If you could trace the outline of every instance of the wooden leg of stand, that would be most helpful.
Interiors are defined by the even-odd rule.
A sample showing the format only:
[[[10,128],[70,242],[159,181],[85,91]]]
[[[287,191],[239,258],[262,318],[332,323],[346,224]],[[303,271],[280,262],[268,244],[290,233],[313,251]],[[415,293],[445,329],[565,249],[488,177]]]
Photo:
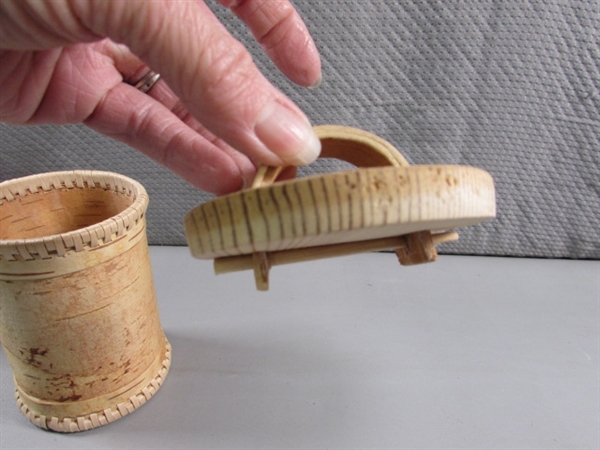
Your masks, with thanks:
[[[252,260],[255,279],[256,286],[257,290],[263,291],[267,291],[269,287],[269,276],[270,264],[269,259],[266,252],[255,252],[252,256]]]
[[[401,264],[404,265],[413,265],[437,261],[438,257],[437,251],[431,234],[428,230],[420,232],[412,233],[406,236],[406,246],[397,249],[396,253]]]

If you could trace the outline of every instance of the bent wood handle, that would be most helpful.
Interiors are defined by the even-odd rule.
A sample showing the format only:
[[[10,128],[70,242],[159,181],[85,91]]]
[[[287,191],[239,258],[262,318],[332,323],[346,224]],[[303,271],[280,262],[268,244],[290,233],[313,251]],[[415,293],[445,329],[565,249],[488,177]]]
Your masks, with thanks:
[[[389,166],[398,167],[406,167],[410,165],[400,152],[388,142],[378,136],[363,130],[345,126],[333,125],[321,125],[313,128],[321,142],[322,148],[319,158],[332,158],[348,162],[360,168]],[[287,166],[260,166],[250,188],[257,188],[273,184]]]

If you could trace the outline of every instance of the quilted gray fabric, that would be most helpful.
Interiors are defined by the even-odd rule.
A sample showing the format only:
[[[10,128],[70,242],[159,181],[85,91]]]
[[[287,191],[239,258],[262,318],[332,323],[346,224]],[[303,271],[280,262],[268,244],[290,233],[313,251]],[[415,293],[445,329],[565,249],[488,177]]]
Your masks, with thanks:
[[[491,171],[497,186],[498,217],[495,221],[463,230],[460,242],[445,245],[442,250],[449,253],[582,258],[600,258],[600,5],[598,1],[529,0],[509,1],[371,0],[367,2],[344,0],[333,1],[295,0],[313,35],[323,57],[324,84],[317,90],[298,89],[282,77],[254,43],[243,25],[222,8],[213,7],[235,35],[249,46],[263,72],[306,111],[315,124],[335,123],[363,128],[383,137],[399,148],[411,163],[469,164]],[[81,126],[0,127],[1,157],[0,180],[46,171],[85,168],[117,171],[143,182],[150,194],[149,235],[152,244],[185,244],[181,221],[187,210],[210,198],[138,153]],[[331,161],[321,161],[301,172],[310,173],[340,169],[340,165]]]

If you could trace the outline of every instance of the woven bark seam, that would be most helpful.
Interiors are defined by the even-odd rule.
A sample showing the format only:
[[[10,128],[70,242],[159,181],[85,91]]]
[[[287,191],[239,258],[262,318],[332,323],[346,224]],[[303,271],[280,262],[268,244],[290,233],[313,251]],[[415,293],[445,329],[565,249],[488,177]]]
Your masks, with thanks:
[[[58,172],[27,177],[17,181],[8,181],[0,184],[0,205],[30,196],[53,190],[72,189],[100,189],[109,190],[134,198],[133,204],[120,214],[96,224],[78,230],[40,238],[5,240],[0,248],[0,258],[9,261],[47,259],[64,256],[71,251],[79,252],[86,249],[99,247],[110,243],[119,238],[132,229],[144,218],[144,206],[149,201],[146,192],[123,177],[105,172],[91,171],[74,171],[70,172]]]
[[[162,363],[162,367],[155,378],[139,393],[130,397],[127,401],[119,403],[112,408],[108,408],[97,412],[82,416],[74,417],[68,417],[60,419],[57,417],[49,417],[38,414],[27,406],[21,398],[17,390],[15,393],[16,401],[18,407],[21,411],[32,423],[40,428],[65,433],[70,433],[88,430],[102,426],[115,421],[133,412],[148,401],[158,390],[162,385],[170,368],[171,362],[171,345],[166,341],[166,349],[165,358]]]

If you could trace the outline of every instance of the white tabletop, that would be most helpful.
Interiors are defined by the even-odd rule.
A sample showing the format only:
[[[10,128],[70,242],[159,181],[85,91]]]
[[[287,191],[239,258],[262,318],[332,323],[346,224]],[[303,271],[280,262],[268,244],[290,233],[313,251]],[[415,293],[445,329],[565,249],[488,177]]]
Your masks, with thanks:
[[[443,256],[434,264],[400,268],[393,254],[368,254],[272,268],[270,292],[255,292],[252,272],[214,276],[210,262],[191,259],[186,248],[152,247],[151,253],[163,327],[173,347],[173,364],[167,380],[155,397],[134,413],[108,426],[70,436],[43,431],[30,424],[15,406],[10,368],[3,354],[0,360],[1,388],[0,449],[44,449],[306,448],[539,449],[544,448],[599,449],[600,379],[599,372],[600,262],[455,256]]]

